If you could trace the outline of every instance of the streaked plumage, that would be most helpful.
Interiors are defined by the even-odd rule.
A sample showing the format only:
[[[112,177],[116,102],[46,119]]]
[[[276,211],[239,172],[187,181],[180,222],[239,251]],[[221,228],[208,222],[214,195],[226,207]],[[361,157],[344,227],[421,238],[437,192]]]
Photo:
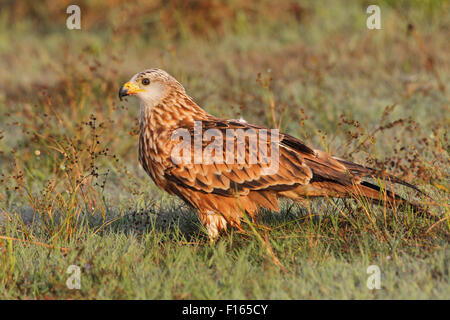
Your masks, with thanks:
[[[197,105],[186,93],[182,85],[166,72],[158,69],[150,69],[137,74],[120,89],[119,96],[136,95],[140,101],[139,161],[144,169],[159,187],[179,197],[196,209],[200,219],[207,229],[210,237],[215,237],[229,225],[240,228],[240,219],[245,212],[254,217],[258,210],[262,207],[278,211],[278,199],[285,197],[304,204],[308,198],[321,196],[340,197],[353,197],[362,195],[375,200],[387,201],[393,204],[405,201],[399,197],[387,192],[383,198],[377,186],[361,180],[366,177],[385,177],[394,182],[404,184],[417,190],[415,187],[388,175],[384,175],[372,169],[331,156],[321,151],[312,149],[296,138],[286,134],[280,134],[279,145],[279,169],[275,172],[269,172],[264,169],[268,164],[260,162],[253,164],[249,161],[252,150],[247,146],[245,150],[245,163],[240,164],[212,163],[187,163],[175,164],[171,159],[172,150],[178,142],[172,138],[173,131],[185,127],[193,137],[194,131],[194,121],[202,121],[202,130],[213,128],[225,134],[227,129],[264,129],[263,127],[252,125],[243,121],[221,119],[209,114]],[[271,139],[263,139],[259,137],[269,145]],[[204,148],[211,141],[203,141]]]

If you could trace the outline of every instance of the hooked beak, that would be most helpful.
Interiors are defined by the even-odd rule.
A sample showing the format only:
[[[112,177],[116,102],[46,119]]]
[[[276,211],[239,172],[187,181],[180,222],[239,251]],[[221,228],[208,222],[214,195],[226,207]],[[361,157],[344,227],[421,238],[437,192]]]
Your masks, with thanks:
[[[126,96],[132,95],[137,93],[143,91],[136,83],[132,82],[127,82],[120,88],[119,93],[119,98],[122,102],[122,98]]]

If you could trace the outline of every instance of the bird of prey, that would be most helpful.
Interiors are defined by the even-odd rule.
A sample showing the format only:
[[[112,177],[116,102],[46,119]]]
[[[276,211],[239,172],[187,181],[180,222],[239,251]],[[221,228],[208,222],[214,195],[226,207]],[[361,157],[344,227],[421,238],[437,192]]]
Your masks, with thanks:
[[[403,184],[420,192],[416,187],[387,174],[328,154],[311,148],[295,137],[282,133],[276,136],[268,135],[271,131],[264,127],[250,124],[244,121],[222,119],[209,114],[194,102],[179,82],[165,71],[158,69],[149,69],[136,74],[120,88],[119,98],[134,95],[140,100],[139,162],[158,187],[180,198],[195,208],[211,239],[215,238],[229,226],[241,229],[241,219],[245,213],[253,219],[261,207],[278,211],[278,198],[288,198],[305,205],[311,197],[355,197],[362,196],[376,202],[382,201],[393,206],[407,201],[390,191],[362,179],[365,178],[386,179],[393,183]],[[182,141],[188,153],[178,157],[174,156],[180,149],[180,137],[185,138],[187,134],[188,141]],[[256,145],[249,142],[257,141]]]

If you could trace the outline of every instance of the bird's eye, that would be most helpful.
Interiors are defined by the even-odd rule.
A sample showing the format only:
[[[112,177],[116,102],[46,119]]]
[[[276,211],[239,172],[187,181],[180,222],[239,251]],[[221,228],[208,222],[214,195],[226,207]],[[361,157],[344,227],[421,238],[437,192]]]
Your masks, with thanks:
[[[150,84],[150,80],[148,78],[144,78],[142,81],[142,84],[145,85],[149,85]]]

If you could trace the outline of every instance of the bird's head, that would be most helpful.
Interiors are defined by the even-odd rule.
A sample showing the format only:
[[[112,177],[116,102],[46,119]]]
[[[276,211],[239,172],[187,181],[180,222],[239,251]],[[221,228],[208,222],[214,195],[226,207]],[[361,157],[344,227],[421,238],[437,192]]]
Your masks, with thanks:
[[[184,93],[184,88],[179,82],[165,71],[158,69],[149,69],[138,73],[122,86],[119,91],[119,97],[121,101],[123,97],[134,95],[140,100],[141,105],[148,107],[153,107],[159,103],[172,92],[175,90]]]

